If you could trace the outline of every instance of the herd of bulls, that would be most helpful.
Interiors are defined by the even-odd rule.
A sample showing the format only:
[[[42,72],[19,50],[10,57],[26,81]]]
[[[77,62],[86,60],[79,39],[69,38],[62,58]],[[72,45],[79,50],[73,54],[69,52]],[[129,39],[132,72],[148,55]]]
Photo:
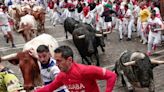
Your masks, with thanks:
[[[155,92],[155,88],[153,78],[153,68],[159,64],[160,64],[164,63],[164,61],[150,60],[150,58],[145,54],[141,52],[137,52],[125,51],[120,56],[116,62],[114,70],[120,76],[122,80],[122,84],[126,86],[129,92],[133,92],[134,88],[133,83],[138,82],[141,86],[142,87],[147,87],[149,88],[149,92]],[[58,47],[58,44],[55,38],[47,34],[43,34],[39,36],[38,36],[31,40],[27,43],[25,45],[22,52],[15,53],[10,55],[4,56],[0,58],[0,61],[8,61],[13,64],[16,65],[20,64],[19,65],[20,68],[23,76],[24,82],[24,89],[28,92],[37,86],[42,85],[42,81],[40,77],[40,72],[38,63],[36,59],[31,56],[30,57],[29,51],[32,47],[35,51],[39,45],[44,44],[48,46],[52,55],[54,55],[53,50]],[[97,63],[95,63],[99,66],[100,65],[99,61],[98,47],[100,46],[103,52],[105,51],[104,49],[105,45],[104,40],[104,33],[98,32],[91,26],[90,25],[79,22],[71,18],[67,18],[64,23],[64,26],[66,34],[66,38],[68,38],[67,33],[67,31],[72,34],[73,40],[74,43],[82,58],[82,63],[85,63],[84,60],[89,64],[93,63],[92,55],[94,55],[96,59]]]
[[[15,5],[11,5],[13,6],[9,7],[9,14],[12,18],[14,23],[13,27],[17,32],[21,33],[25,41],[26,42],[30,40],[34,37],[33,34],[35,34],[35,36],[38,35],[38,30],[39,32],[41,31],[45,31],[44,25],[45,21],[45,11],[43,7],[41,6],[33,6],[25,5],[27,6]]]

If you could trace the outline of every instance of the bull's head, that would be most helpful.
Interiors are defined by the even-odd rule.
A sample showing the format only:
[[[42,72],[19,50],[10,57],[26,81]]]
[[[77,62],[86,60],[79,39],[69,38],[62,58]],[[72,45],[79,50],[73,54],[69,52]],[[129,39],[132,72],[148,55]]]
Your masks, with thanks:
[[[134,73],[139,81],[142,87],[149,87],[151,82],[152,82],[153,78],[153,73],[152,69],[154,68],[154,64],[164,63],[164,61],[150,60],[150,59],[146,54],[139,52],[133,52],[135,53],[131,53],[131,55],[129,59],[126,58],[126,60],[129,60],[129,62],[123,62],[121,63],[125,66],[132,66],[132,68],[134,72]],[[129,52],[124,52],[121,57],[120,60],[122,61],[124,57],[125,60],[125,57],[124,56]]]
[[[95,48],[97,48],[97,46],[95,45],[99,44],[104,47],[105,45],[103,37],[103,34],[99,33],[85,32],[87,33],[77,36],[78,39],[85,39],[86,46],[88,50],[89,53],[91,53],[95,52]],[[97,44],[97,42],[98,42],[98,43]]]
[[[36,86],[39,86],[43,84],[41,83],[43,83],[41,78],[40,76],[40,72],[38,64],[37,59],[36,59],[31,56],[30,57],[29,51],[25,51],[23,52],[15,53],[13,54],[2,57],[1,56],[1,61],[7,61],[7,60],[11,62],[13,64],[19,64],[19,66],[21,70],[24,81],[24,88],[27,92],[31,90]]]

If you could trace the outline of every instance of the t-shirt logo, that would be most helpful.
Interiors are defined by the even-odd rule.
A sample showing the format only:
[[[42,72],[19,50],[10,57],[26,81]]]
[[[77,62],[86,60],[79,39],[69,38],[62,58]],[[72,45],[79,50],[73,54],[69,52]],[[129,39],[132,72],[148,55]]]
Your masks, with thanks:
[[[77,84],[72,84],[66,85],[70,92],[75,92],[76,91],[81,92],[85,92],[85,86],[81,83]]]

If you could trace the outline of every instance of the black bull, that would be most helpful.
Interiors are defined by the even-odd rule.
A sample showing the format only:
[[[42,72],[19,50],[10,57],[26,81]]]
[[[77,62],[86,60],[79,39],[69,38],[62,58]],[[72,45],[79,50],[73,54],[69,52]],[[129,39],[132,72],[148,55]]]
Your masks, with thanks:
[[[147,55],[143,53],[139,52],[134,52],[126,51],[122,53],[119,59],[116,63],[115,66],[115,70],[117,74],[121,77],[123,86],[126,86],[129,92],[133,92],[134,90],[133,84],[138,82],[139,83],[141,87],[147,87],[149,88],[149,92],[155,92],[155,89],[153,77],[153,68],[158,65],[157,64],[153,64]]]
[[[96,33],[96,30],[91,26],[87,24],[81,23],[80,24],[77,20],[76,22],[73,18],[67,18],[64,23],[64,26],[66,34],[66,39],[67,37],[67,31],[72,34],[73,38],[73,41],[80,54],[82,58],[82,63],[84,63],[84,59],[88,64],[91,64],[88,59],[87,57],[90,57],[91,61],[93,61],[91,57],[92,57],[93,54],[96,58],[98,67],[100,65],[99,62],[99,58],[98,51],[97,47],[100,46],[103,52],[105,51],[103,47],[105,46],[104,39],[102,33]]]

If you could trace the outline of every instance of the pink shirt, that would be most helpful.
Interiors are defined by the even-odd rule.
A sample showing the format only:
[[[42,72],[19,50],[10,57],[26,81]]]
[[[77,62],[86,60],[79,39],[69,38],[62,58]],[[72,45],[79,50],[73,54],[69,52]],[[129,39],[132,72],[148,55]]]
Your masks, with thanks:
[[[116,78],[116,74],[108,70],[95,66],[90,66],[74,63],[73,62],[71,69],[67,72],[60,72],[53,82],[48,85],[47,85],[44,87],[36,90],[35,92],[54,92],[52,91],[63,85],[66,85],[69,91],[72,92],[100,92],[97,84],[96,80],[106,80],[106,91],[104,92],[112,92],[112,90],[115,84]]]

